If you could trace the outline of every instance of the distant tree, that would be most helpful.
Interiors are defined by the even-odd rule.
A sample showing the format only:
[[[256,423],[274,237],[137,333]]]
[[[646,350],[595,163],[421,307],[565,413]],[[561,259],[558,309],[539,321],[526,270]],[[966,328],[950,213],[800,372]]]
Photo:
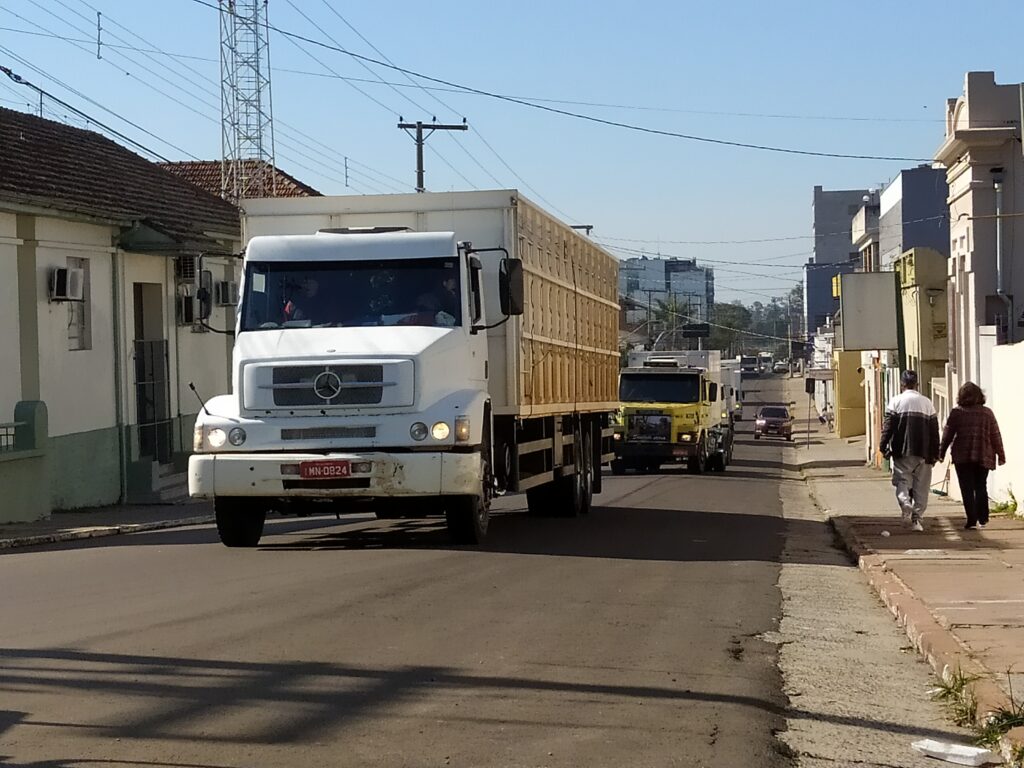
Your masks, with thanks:
[[[742,345],[743,332],[749,330],[751,325],[751,311],[740,302],[736,301],[732,303],[715,303],[713,309],[711,335],[708,346],[713,349],[721,350],[724,358],[732,357],[740,353]]]

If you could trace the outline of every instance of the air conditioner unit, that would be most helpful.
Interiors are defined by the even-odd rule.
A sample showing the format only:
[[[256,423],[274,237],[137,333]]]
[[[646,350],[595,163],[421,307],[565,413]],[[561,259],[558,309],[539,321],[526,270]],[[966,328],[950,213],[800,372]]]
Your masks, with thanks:
[[[84,301],[84,270],[75,268],[55,268],[50,272],[49,291],[49,300],[58,302],[67,301]]]
[[[190,295],[178,295],[176,303],[176,318],[178,326],[186,326],[194,324],[194,298]]]
[[[234,281],[219,281],[215,283],[214,298],[215,303],[220,306],[232,306],[238,304],[238,284]]]

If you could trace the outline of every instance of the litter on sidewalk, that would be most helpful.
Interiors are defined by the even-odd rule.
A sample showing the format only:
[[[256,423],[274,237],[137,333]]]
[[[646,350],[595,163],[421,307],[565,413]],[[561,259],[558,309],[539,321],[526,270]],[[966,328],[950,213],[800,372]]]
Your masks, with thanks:
[[[981,766],[993,763],[1002,763],[1001,759],[990,750],[978,747],[948,743],[932,739],[923,739],[912,743],[911,747],[916,751],[928,757],[934,758],[959,765],[972,766]]]

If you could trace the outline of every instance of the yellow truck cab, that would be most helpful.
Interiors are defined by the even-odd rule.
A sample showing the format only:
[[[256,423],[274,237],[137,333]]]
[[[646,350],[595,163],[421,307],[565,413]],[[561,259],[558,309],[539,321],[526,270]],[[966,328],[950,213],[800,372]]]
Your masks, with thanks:
[[[732,457],[733,443],[731,386],[724,386],[720,380],[720,357],[717,351],[682,351],[665,353],[635,353],[630,360],[630,366],[620,371],[619,390],[620,408],[616,419],[614,439],[615,458],[610,466],[614,474],[622,474],[628,469],[652,473],[665,463],[686,461],[691,472],[724,471]]]

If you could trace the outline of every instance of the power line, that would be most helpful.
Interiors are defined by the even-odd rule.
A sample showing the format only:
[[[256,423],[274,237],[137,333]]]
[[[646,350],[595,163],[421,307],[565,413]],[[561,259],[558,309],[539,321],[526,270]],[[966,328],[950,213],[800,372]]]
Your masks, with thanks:
[[[313,168],[296,161],[293,155],[285,153],[278,153],[282,158],[287,160],[296,166],[320,175],[327,179],[340,183],[340,180],[325,172],[321,166],[325,164],[332,166],[339,171],[343,170],[340,164],[332,159],[335,150],[282,121],[278,120],[278,125],[290,129],[286,131],[278,129],[279,134],[289,135],[293,133],[307,138],[311,141],[323,147],[328,152],[327,156],[319,156],[319,151],[309,144],[299,139],[294,139],[294,144],[283,141],[277,142],[282,146],[315,163],[319,167]],[[131,72],[123,71],[127,76],[131,77],[146,87],[151,89],[208,121],[219,125],[219,118],[203,112],[168,94],[164,91]],[[197,102],[213,110],[219,110],[219,104],[204,99],[191,90],[183,89],[160,75],[152,72],[149,68],[143,66],[144,69],[163,81],[175,86]],[[217,97],[217,93],[208,88],[204,88],[194,80],[182,74],[178,69],[156,62],[156,64],[195,87]],[[110,22],[151,47],[159,53],[163,53],[157,46],[133,32],[110,17],[104,17]],[[209,83],[216,85],[213,80],[186,63],[181,66]],[[7,9],[2,8],[23,21],[48,32],[52,31]],[[153,136],[159,140],[191,158],[198,160],[195,156],[161,138]],[[85,95],[75,91],[65,84],[48,75],[52,79],[81,97],[88,99]],[[85,33],[69,21],[63,19],[57,18],[80,33]],[[315,157],[298,149],[293,145],[306,148],[318,154]],[[139,63],[124,54],[118,54],[123,58],[133,64]],[[66,8],[76,14],[81,18],[88,20],[88,18],[61,3]],[[95,10],[96,9],[84,0],[78,0],[81,4],[88,8]],[[114,33],[110,33],[112,38],[128,42]],[[79,45],[74,46],[84,51],[91,56],[91,52]],[[74,39],[57,36],[70,42],[75,45]],[[106,63],[112,66],[117,66],[105,58]],[[39,7],[35,0],[28,0]],[[124,46],[133,50],[136,48],[129,46]],[[387,175],[378,172],[382,177]],[[371,168],[363,164],[367,169]]]
[[[850,229],[838,232],[826,233],[816,233],[808,235],[799,235],[733,240],[676,240],[633,238],[602,236],[603,240],[634,243],[655,243],[671,245],[726,245],[749,244],[761,244],[765,243],[824,238],[836,236],[849,236],[853,233]],[[878,226],[879,231],[892,228],[897,229],[906,225],[948,219],[948,213],[943,213],[937,215],[885,225]]]
[[[14,82],[28,87],[53,101],[117,137],[152,156],[156,157],[166,162],[170,161],[153,150],[93,118],[89,115],[18,75],[9,68],[4,66],[0,66],[0,71]],[[10,54],[10,52],[0,46],[0,50]]]
[[[272,29],[280,34],[347,55],[354,58],[385,67],[431,82],[439,83],[490,98],[584,121],[636,132],[716,145],[803,156],[901,162],[931,162],[930,158],[826,152],[748,143],[648,127],[602,118],[533,102],[464,85],[443,79],[434,77],[356,53],[339,46],[334,46],[270,25]],[[220,8],[205,0],[191,0],[195,3],[222,12]]]

